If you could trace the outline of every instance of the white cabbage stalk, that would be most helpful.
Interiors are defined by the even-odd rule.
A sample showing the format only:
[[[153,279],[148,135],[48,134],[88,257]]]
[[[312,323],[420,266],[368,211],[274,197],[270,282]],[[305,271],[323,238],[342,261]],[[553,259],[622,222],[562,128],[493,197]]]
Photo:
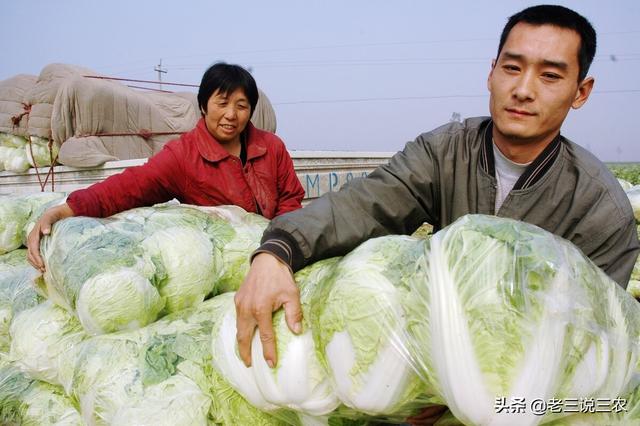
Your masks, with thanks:
[[[221,304],[219,315],[215,321],[215,325],[212,331],[212,362],[215,369],[230,385],[252,405],[260,410],[267,411],[273,411],[278,408],[275,404],[271,404],[264,398],[257,385],[253,372],[253,367],[246,367],[238,354],[236,335],[236,316],[234,300],[235,293],[225,293],[215,298]]]
[[[70,380],[69,371],[75,360],[75,346],[87,338],[87,337],[77,319],[63,309],[48,301],[39,305],[21,312],[12,321],[10,331],[12,340],[9,356],[19,368],[33,378],[57,385],[68,386]]]
[[[273,320],[278,356],[278,363],[275,369],[270,368],[264,358],[259,333],[255,333],[252,344],[252,369],[258,389],[267,401],[280,407],[292,409],[310,416],[320,416],[328,414],[335,410],[340,403],[332,387],[330,379],[317,358],[311,329],[305,321],[304,331],[299,335],[293,334],[287,326],[284,311],[280,310],[274,315]],[[295,277],[301,293],[301,301],[305,318],[308,311],[311,293],[316,285],[323,285],[333,271],[337,259],[332,259],[314,264],[297,273]]]
[[[463,424],[502,425],[536,425],[553,419],[536,415],[531,409],[520,413],[500,412],[495,408],[496,400],[522,398],[527,401],[574,398],[615,398],[626,393],[638,361],[640,329],[640,307],[632,298],[570,243],[533,225],[508,219],[469,214],[424,242],[424,256],[416,264],[418,273],[413,276],[411,291],[404,302],[409,318],[409,352],[422,379]]]
[[[231,425],[289,426],[293,425],[297,426],[300,423],[305,426],[312,426],[312,423],[299,422],[297,413],[280,411],[276,413],[269,413],[260,410],[251,404],[230,386],[230,385],[217,371],[213,370],[210,375],[210,384],[212,405],[210,412],[211,417],[214,424]]]
[[[215,284],[215,273],[218,265],[215,265],[214,248],[212,243],[203,232],[191,228],[181,227],[172,227],[162,230],[158,230],[142,242],[142,246],[150,259],[156,267],[156,276],[155,281],[159,292],[165,302],[165,311],[169,313],[197,305],[212,291]]]
[[[423,387],[406,354],[405,329],[407,325],[403,302],[408,289],[406,282],[421,246],[420,240],[409,237],[396,236],[373,239],[365,242],[341,260],[332,278],[316,288],[311,307],[311,324],[319,357],[330,373],[336,394],[345,405],[358,411],[372,415],[388,416],[401,421],[426,402],[421,397]]]
[[[124,268],[92,276],[84,283],[80,291],[76,306],[78,317],[82,325],[87,332],[94,335],[108,333],[123,330],[133,330],[147,325],[156,320],[159,313],[164,307],[164,302],[157,290],[149,280],[133,269]]]

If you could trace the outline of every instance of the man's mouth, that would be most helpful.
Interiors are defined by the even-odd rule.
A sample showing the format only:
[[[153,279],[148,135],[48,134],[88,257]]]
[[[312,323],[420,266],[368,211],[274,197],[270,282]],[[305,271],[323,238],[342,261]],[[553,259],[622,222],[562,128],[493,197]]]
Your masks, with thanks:
[[[532,116],[537,115],[534,113],[526,110],[515,108],[506,108],[506,111],[512,114],[519,116]]]

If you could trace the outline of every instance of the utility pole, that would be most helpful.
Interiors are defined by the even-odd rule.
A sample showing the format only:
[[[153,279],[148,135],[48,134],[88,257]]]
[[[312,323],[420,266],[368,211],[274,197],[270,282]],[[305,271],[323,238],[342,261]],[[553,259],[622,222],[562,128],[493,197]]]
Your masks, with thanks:
[[[154,72],[155,70],[158,74],[159,87],[161,91],[162,89],[162,76],[163,72],[165,75],[168,71],[167,70],[162,68],[162,60],[161,58],[158,65],[154,67]]]

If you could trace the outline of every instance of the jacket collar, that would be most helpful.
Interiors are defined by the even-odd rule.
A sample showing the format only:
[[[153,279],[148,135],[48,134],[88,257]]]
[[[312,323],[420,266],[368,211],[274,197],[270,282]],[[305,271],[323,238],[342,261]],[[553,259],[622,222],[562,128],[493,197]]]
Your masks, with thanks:
[[[211,162],[219,162],[231,156],[210,133],[207,128],[203,117],[198,122],[195,129],[196,135],[196,142],[199,153],[202,157]],[[247,162],[264,155],[267,150],[261,132],[255,128],[250,121],[245,130],[246,139],[245,139],[247,155]]]
[[[552,141],[531,163],[520,177],[514,186],[513,190],[525,189],[533,185],[543,177],[551,167],[560,153],[561,141],[561,137],[559,133]],[[481,149],[480,164],[483,169],[492,176],[495,177],[495,161],[493,153],[493,139],[492,135],[493,123],[489,118],[484,134],[484,142]]]

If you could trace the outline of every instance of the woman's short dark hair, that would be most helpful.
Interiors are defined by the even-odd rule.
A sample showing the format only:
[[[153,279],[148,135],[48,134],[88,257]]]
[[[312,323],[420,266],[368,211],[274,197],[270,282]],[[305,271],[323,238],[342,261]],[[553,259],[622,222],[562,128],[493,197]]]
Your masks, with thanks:
[[[586,76],[595,55],[596,49],[596,33],[592,25],[586,18],[574,11],[565,7],[556,5],[540,5],[527,8],[516,14],[510,17],[502,32],[499,44],[497,58],[499,56],[511,30],[517,24],[521,22],[537,26],[544,25],[550,25],[575,31],[580,36],[581,44],[578,52],[579,70],[578,81],[581,82]]]
[[[224,63],[220,62],[213,65],[207,69],[202,78],[197,97],[199,107],[201,112],[206,113],[208,100],[217,90],[222,94],[230,94],[238,89],[242,89],[249,102],[251,109],[251,116],[255,110],[259,96],[257,86],[255,80],[247,70],[238,65]]]

